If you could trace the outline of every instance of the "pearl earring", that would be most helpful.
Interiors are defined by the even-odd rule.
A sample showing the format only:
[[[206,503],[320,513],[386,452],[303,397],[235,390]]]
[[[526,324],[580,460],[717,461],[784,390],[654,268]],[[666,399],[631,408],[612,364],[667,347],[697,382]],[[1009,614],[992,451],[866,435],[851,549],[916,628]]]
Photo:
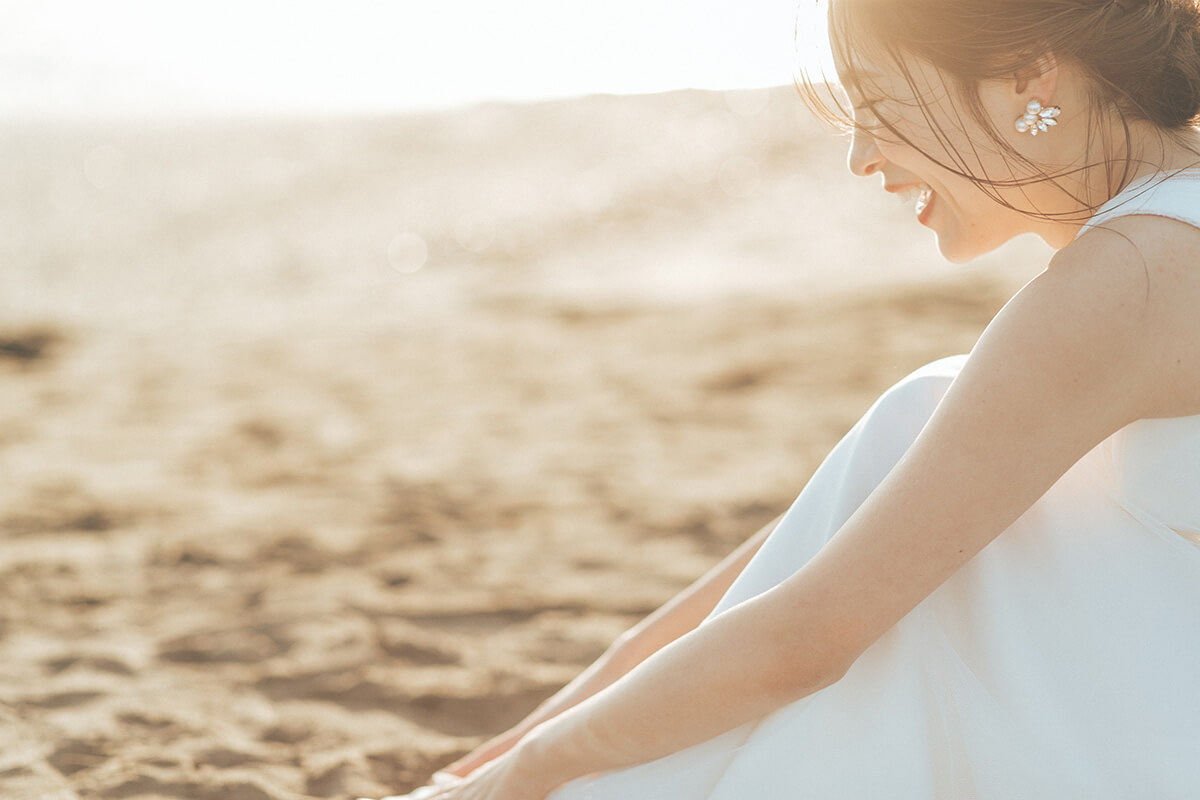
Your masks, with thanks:
[[[1056,106],[1043,107],[1038,100],[1034,99],[1027,104],[1025,113],[1015,121],[1014,127],[1018,133],[1028,133],[1035,136],[1040,132],[1046,132],[1049,128],[1058,124],[1056,119],[1062,110]]]

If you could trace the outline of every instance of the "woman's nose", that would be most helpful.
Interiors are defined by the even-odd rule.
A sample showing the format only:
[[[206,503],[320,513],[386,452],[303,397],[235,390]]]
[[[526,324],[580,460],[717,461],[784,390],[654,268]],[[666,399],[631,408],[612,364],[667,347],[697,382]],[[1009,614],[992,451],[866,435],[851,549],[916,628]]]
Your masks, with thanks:
[[[883,159],[871,135],[861,131],[856,131],[852,136],[848,157],[848,166],[853,175],[862,177],[869,176],[881,168]]]

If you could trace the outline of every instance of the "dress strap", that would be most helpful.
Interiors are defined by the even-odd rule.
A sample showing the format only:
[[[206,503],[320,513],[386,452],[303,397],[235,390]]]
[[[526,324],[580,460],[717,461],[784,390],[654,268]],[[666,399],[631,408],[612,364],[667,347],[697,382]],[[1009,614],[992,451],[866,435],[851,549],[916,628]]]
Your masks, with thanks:
[[[1156,174],[1133,182],[1098,209],[1077,234],[1075,238],[1092,228],[1117,217],[1133,215],[1150,215],[1166,217],[1200,228],[1200,169],[1190,169],[1166,174]]]

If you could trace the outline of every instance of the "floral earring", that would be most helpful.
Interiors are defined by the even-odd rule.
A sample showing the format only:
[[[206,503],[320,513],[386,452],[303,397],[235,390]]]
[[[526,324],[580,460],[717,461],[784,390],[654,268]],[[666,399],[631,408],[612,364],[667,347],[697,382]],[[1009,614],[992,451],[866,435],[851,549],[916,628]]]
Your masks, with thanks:
[[[1043,107],[1039,100],[1033,99],[1027,104],[1025,113],[1015,121],[1014,127],[1018,133],[1028,133],[1034,137],[1040,132],[1046,132],[1049,128],[1058,124],[1056,119],[1062,110],[1056,106]]]

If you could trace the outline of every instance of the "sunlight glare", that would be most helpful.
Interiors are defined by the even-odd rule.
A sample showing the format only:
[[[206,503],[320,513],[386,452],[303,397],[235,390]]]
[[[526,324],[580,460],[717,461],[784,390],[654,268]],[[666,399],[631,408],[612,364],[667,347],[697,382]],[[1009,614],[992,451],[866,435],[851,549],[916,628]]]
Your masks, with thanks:
[[[423,237],[408,231],[397,234],[388,245],[387,252],[388,260],[393,268],[400,273],[409,274],[419,271],[426,263],[428,256],[428,247]]]
[[[191,110],[304,110],[321,112],[442,109],[489,100],[523,101],[597,93],[645,93],[684,88],[737,89],[790,84],[796,63],[817,50],[806,37],[814,35],[812,0],[800,5],[801,25],[796,25],[797,0],[765,0],[748,5],[734,0],[611,0],[603,4],[564,0],[528,0],[519,4],[499,4],[480,0],[380,3],[370,0],[301,0],[285,4],[269,0],[214,0],[168,3],[157,0],[43,0],[11,15],[0,31],[0,110],[52,113],[166,113]],[[735,111],[753,113],[755,98],[748,94]]]

